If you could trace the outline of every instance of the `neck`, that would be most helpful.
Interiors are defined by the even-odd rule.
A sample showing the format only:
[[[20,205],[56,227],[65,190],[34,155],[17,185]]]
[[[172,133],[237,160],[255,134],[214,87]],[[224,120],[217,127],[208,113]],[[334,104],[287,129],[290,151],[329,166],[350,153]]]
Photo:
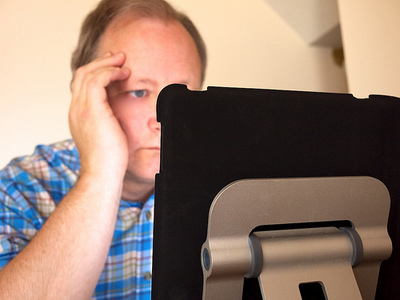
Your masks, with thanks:
[[[123,184],[122,197],[123,199],[127,201],[138,202],[146,202],[147,200],[151,195],[154,191],[154,181],[146,181],[134,180],[131,178],[127,178],[130,176],[125,176]]]

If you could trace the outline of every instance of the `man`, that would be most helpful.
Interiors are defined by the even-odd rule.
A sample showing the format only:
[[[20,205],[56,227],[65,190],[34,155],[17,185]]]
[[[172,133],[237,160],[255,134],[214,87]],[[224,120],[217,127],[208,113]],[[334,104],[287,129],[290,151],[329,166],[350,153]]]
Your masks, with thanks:
[[[159,168],[160,126],[156,120],[155,110],[157,97],[161,89],[171,83],[184,83],[191,89],[200,89],[204,78],[206,60],[204,44],[192,23],[162,0],[103,0],[84,22],[79,42],[72,61],[74,77],[71,85],[72,93],[69,121],[73,141],[67,141],[48,146],[39,146],[32,156],[15,159],[0,174],[0,299],[86,299],[92,297],[96,299],[150,299],[151,277],[152,216],[154,177]]]

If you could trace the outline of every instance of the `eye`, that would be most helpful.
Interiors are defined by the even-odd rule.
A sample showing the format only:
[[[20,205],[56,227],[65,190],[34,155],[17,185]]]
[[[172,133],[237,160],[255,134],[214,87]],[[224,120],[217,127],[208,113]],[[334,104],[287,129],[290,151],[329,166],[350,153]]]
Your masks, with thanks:
[[[141,98],[146,96],[147,94],[147,90],[143,90],[145,89],[141,90],[137,90],[131,91],[129,93],[132,97],[137,98]]]

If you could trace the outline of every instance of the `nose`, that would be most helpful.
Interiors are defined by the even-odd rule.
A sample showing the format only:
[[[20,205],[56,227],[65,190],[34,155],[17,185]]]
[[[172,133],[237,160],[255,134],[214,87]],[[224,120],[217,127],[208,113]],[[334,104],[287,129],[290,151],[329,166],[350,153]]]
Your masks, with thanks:
[[[157,122],[157,120],[155,114],[153,115],[155,116],[150,117],[149,122],[148,120],[148,125],[151,131],[155,132],[156,133],[160,134],[161,130],[161,123]]]
[[[156,111],[157,103],[157,99],[154,100],[156,101],[152,101],[151,106],[150,108],[149,106],[149,113],[148,126],[152,132],[159,133],[161,132],[161,125],[158,121],[157,123]]]
[[[149,116],[148,123],[148,128],[153,132],[157,134],[161,134],[161,125],[157,120],[156,114],[157,104],[158,97],[154,97],[149,103],[148,112],[149,113],[148,118]]]

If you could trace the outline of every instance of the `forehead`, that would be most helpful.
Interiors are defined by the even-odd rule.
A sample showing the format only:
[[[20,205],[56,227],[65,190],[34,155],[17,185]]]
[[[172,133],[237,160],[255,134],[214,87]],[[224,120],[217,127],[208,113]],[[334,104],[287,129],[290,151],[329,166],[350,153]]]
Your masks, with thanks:
[[[111,22],[100,39],[97,51],[97,56],[100,56],[106,52],[110,51],[114,53],[116,52],[130,50],[137,48],[145,48],[143,47],[153,48],[159,46],[168,46],[172,49],[172,46],[181,45],[178,47],[189,47],[189,51],[192,46],[197,51],[194,41],[190,35],[182,25],[178,21],[170,19],[161,19],[154,17],[139,17],[133,14],[127,14]]]
[[[126,65],[135,76],[141,76],[149,78],[157,77],[161,81],[176,81],[178,76],[181,79],[201,82],[201,64],[196,45],[193,39],[180,22],[173,20],[162,20],[154,18],[141,18],[126,16],[126,17],[115,21],[107,28],[100,41],[98,48],[97,56],[101,56],[108,52],[117,53],[123,51],[126,55],[125,67]]]

